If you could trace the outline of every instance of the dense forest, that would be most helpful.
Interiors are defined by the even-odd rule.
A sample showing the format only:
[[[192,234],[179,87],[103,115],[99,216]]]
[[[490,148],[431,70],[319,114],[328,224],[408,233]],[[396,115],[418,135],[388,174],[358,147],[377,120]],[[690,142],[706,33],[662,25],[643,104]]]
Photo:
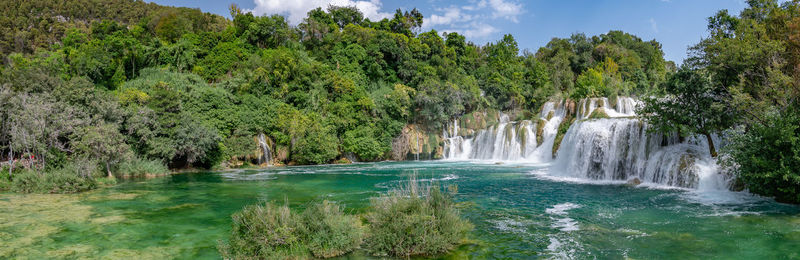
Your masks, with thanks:
[[[353,159],[368,161],[392,159],[392,143],[406,125],[414,124],[436,133],[451,119],[470,112],[490,109],[514,112],[519,118],[531,117],[547,100],[624,95],[644,98],[644,117],[660,131],[677,131],[684,135],[694,134],[731,136],[723,156],[749,189],[789,201],[800,201],[800,128],[800,115],[797,111],[800,47],[800,17],[797,3],[755,0],[738,17],[723,10],[709,19],[710,36],[690,49],[690,58],[680,67],[664,59],[660,44],[617,30],[593,37],[578,33],[568,38],[555,38],[535,52],[521,49],[511,34],[487,45],[476,45],[457,33],[422,32],[423,15],[417,10],[397,10],[392,18],[372,22],[354,7],[332,6],[311,10],[301,24],[292,27],[282,15],[257,16],[230,5],[232,20],[188,8],[177,8],[130,0],[71,0],[67,1],[15,0],[0,4],[8,12],[0,19],[2,67],[0,73],[0,152],[6,177],[18,191],[54,191],[58,188],[35,186],[39,182],[71,182],[77,190],[93,186],[83,181],[106,175],[126,176],[165,172],[167,168],[238,166],[257,162],[257,136],[264,133],[278,164],[322,164]]]

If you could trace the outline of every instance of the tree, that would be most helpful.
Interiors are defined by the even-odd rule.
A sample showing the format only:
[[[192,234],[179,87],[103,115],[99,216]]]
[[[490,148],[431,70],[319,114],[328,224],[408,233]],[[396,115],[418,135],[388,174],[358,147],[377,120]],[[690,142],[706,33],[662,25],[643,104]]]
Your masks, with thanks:
[[[651,125],[652,130],[664,133],[678,132],[679,136],[683,134],[700,134],[706,137],[711,155],[716,158],[717,154],[711,135],[732,126],[732,115],[725,106],[721,90],[715,88],[708,76],[702,72],[684,66],[671,76],[664,85],[668,96],[661,98],[643,98],[644,105],[639,113],[643,115],[646,122]]]
[[[794,108],[782,113],[770,113],[763,124],[756,124],[746,131],[733,132],[730,144],[724,148],[725,153],[731,155],[725,161],[735,172],[738,178],[751,192],[774,197],[780,202],[800,203],[800,154],[800,118],[796,104]]]
[[[253,22],[249,23],[247,30],[244,32],[243,36],[249,43],[257,46],[260,48],[275,48],[294,38],[293,31],[289,26],[284,17],[279,15],[273,15],[271,16],[263,16],[255,18]]]
[[[86,127],[76,132],[72,142],[72,146],[76,153],[81,154],[85,157],[94,159],[104,162],[108,177],[112,177],[111,166],[117,164],[122,160],[130,157],[130,148],[124,141],[125,139],[119,131],[117,125],[106,123],[98,125]]]
[[[606,86],[604,80],[602,72],[593,68],[590,68],[584,72],[577,78],[574,90],[570,93],[570,98],[577,100],[588,97],[599,97],[605,95]]]

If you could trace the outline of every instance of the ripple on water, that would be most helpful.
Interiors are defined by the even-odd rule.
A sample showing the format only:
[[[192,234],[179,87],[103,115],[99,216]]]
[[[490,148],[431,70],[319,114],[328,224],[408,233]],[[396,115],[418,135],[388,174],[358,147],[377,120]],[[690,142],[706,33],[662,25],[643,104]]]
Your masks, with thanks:
[[[552,215],[551,218],[553,221],[551,227],[557,229],[563,233],[552,234],[548,235],[550,243],[547,248],[554,258],[559,259],[570,259],[574,258],[581,247],[579,243],[572,238],[570,232],[576,231],[580,230],[578,222],[567,216],[569,210],[580,208],[581,205],[569,202],[553,205],[552,207],[545,209],[545,213]]]

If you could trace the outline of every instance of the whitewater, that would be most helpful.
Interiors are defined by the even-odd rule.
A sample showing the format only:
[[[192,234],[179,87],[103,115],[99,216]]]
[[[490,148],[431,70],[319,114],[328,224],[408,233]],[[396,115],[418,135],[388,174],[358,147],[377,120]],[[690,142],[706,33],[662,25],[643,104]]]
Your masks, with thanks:
[[[566,100],[548,102],[543,105],[537,120],[512,121],[507,114],[499,113],[499,122],[468,135],[462,134],[460,122],[455,118],[443,131],[445,160],[469,160],[482,162],[535,164],[546,166],[545,170],[540,170],[535,173],[550,179],[607,183],[627,183],[652,187],[668,187],[702,191],[729,191],[731,181],[730,176],[721,172],[716,159],[710,155],[706,138],[689,137],[681,140],[676,133],[666,135],[649,131],[649,126],[636,116],[636,107],[641,102],[629,97],[615,97],[612,103],[608,98],[589,98],[574,102]],[[569,124],[568,130],[558,139],[558,127],[563,124]],[[714,135],[715,145],[720,146],[723,140]],[[602,118],[592,119],[593,113],[603,114]]]

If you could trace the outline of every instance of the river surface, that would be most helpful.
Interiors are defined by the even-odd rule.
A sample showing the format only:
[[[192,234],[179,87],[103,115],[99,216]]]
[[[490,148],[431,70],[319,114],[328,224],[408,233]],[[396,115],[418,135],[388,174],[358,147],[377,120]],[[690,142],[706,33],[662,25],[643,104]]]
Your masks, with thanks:
[[[463,162],[429,161],[425,162],[390,162],[338,165],[289,167],[223,172],[186,173],[148,180],[126,182],[114,187],[77,195],[30,195],[0,194],[0,258],[52,258],[217,259],[216,241],[226,239],[230,229],[230,215],[244,206],[264,200],[290,204],[294,208],[302,207],[311,201],[330,200],[343,204],[352,213],[362,212],[369,204],[369,199],[415,176],[418,181],[436,181],[442,185],[458,185],[456,200],[463,203],[462,214],[476,226],[470,237],[472,243],[460,247],[445,259],[477,258],[636,259],[775,259],[800,258],[800,207],[783,204],[744,193],[722,192],[706,192],[658,187],[630,187],[616,183],[597,183],[548,177],[546,166]],[[342,259],[369,259],[358,252]]]

